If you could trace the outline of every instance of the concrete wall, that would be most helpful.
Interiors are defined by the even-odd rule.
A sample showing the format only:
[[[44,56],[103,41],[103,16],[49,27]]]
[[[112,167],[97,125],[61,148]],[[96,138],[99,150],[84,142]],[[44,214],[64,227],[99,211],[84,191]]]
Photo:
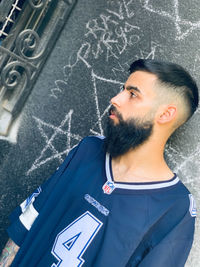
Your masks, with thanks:
[[[188,69],[200,84],[198,72],[200,68],[200,49],[199,45],[200,35],[200,11],[198,1],[176,0],[165,1],[147,0],[130,1],[126,0],[114,1],[83,1],[79,0],[64,28],[36,83],[20,117],[17,121],[10,138],[0,140],[0,186],[1,190],[0,201],[0,246],[3,247],[8,237],[5,231],[8,224],[8,215],[14,207],[20,203],[60,165],[68,151],[86,135],[97,134],[103,134],[102,125],[110,98],[120,90],[120,86],[126,79],[128,75],[128,67],[131,62],[139,58],[155,58],[175,62]],[[194,117],[173,136],[167,145],[166,156],[169,164],[191,191],[196,199],[198,207],[200,203],[199,182],[200,171],[199,110]],[[193,267],[200,266],[199,218],[198,217],[194,245],[187,266]]]

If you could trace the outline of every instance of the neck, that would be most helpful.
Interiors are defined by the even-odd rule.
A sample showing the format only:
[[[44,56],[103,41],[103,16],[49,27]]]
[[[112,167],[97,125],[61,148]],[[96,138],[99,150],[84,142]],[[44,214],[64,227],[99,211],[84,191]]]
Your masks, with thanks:
[[[173,172],[169,168],[164,158],[164,154],[165,142],[161,142],[156,138],[150,138],[152,139],[132,150],[130,150],[126,153],[120,156],[113,158],[112,163],[114,179],[121,181],[122,177],[126,177],[127,181],[148,181],[161,180],[165,180],[169,179],[173,177]]]

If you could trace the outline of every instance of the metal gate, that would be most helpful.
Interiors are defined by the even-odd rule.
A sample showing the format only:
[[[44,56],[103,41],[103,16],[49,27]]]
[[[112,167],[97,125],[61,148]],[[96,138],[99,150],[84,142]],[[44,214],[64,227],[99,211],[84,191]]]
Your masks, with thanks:
[[[17,118],[21,111],[45,62],[57,39],[63,26],[67,20],[71,12],[77,1],[75,0],[0,0],[0,135],[7,136],[12,126],[13,121]]]

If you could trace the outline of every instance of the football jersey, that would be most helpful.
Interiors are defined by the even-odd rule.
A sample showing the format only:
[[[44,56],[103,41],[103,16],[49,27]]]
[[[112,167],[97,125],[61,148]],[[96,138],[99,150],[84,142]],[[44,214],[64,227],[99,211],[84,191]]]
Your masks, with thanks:
[[[14,211],[10,216],[11,224],[7,231],[10,237],[20,248],[11,266],[30,267],[34,266],[41,267],[74,267],[78,266],[91,267],[134,267],[182,267],[186,261],[193,242],[196,209],[194,200],[191,194],[175,174],[173,178],[166,181],[135,183],[129,183],[115,182],[112,173],[111,158],[109,154],[104,151],[104,140],[97,137],[86,137],[70,152],[62,164],[52,176],[18,207]]]

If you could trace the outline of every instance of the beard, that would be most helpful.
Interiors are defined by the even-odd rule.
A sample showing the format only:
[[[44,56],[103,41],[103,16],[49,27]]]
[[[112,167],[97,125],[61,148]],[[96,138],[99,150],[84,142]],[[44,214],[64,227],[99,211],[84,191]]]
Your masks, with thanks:
[[[112,111],[119,120],[117,124],[111,118],[107,118],[106,126],[104,130],[105,139],[104,146],[105,150],[114,158],[122,155],[129,151],[129,150],[134,149],[142,144],[149,139],[152,133],[153,129],[153,121],[151,120],[141,122],[141,120],[133,118],[127,120],[123,120],[122,116],[113,105],[109,110],[109,116]]]

